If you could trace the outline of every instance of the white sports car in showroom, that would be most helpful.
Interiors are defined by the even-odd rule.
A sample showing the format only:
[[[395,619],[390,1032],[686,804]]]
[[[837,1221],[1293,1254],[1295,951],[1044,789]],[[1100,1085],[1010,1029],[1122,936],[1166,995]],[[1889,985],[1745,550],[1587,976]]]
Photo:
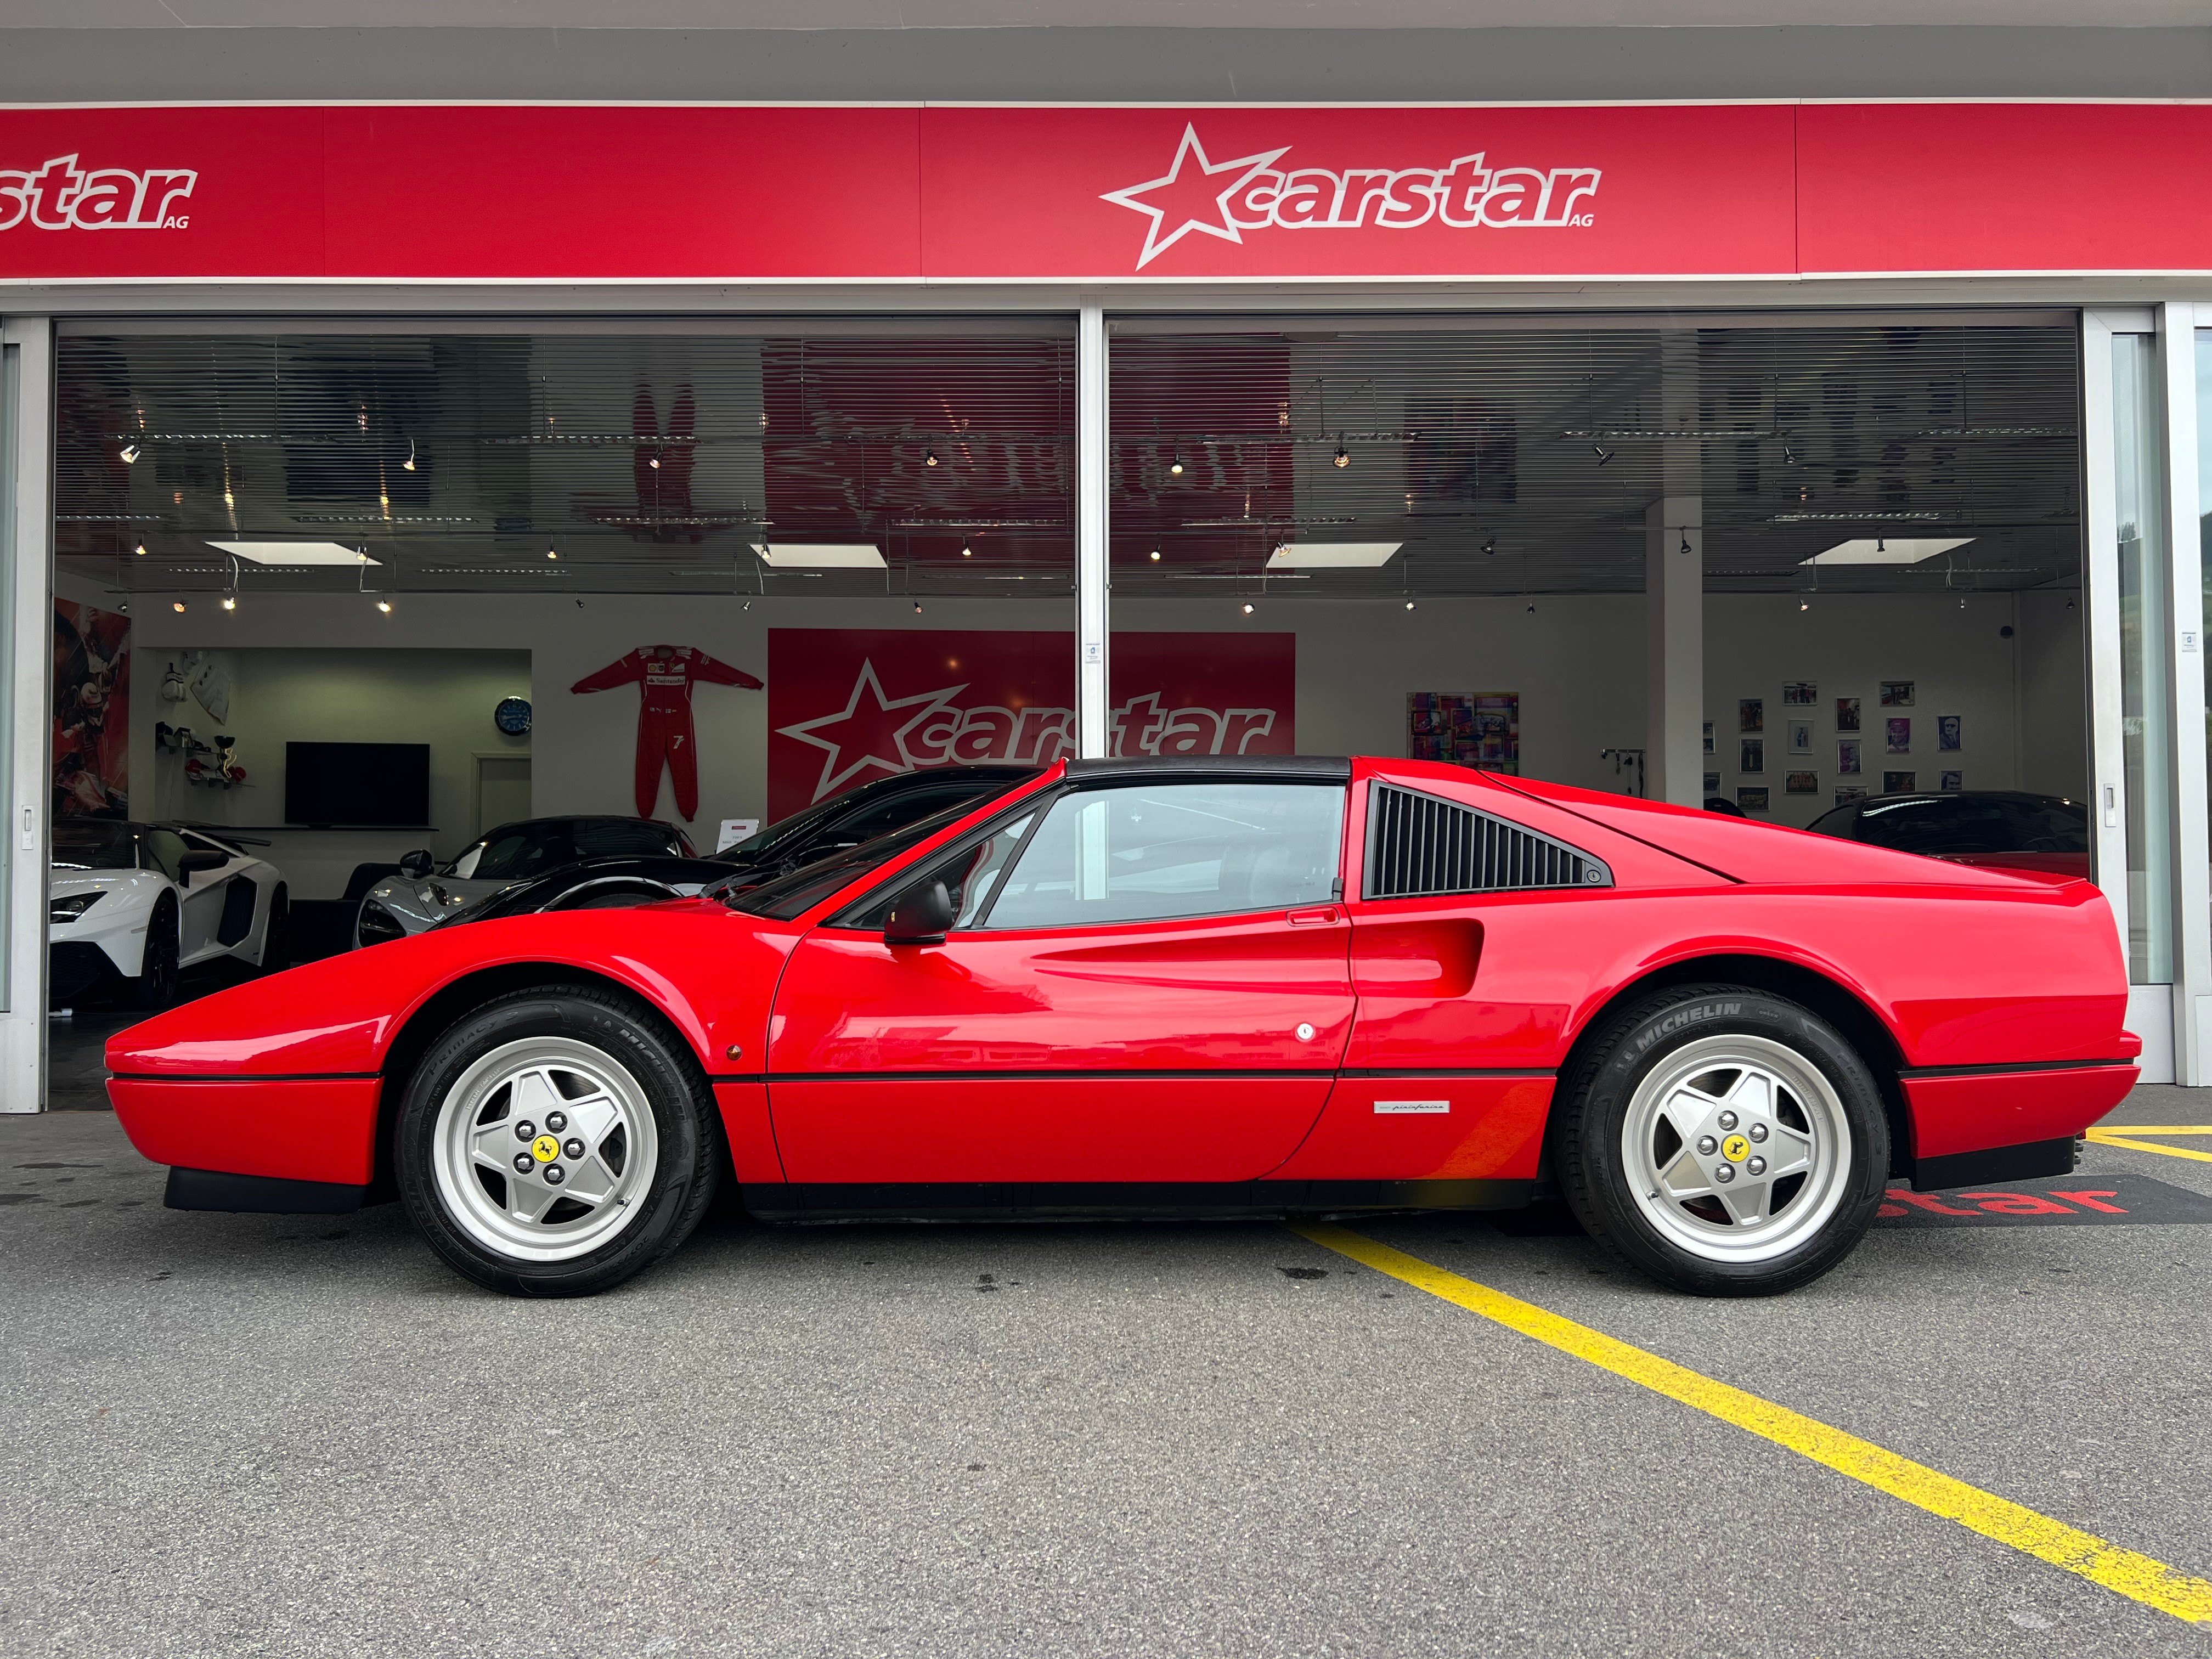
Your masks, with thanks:
[[[194,827],[64,817],[54,822],[49,886],[49,1001],[58,1006],[118,988],[139,1008],[163,1008],[176,999],[182,969],[224,957],[271,970],[286,966],[290,948],[288,890],[278,869],[244,850],[246,845]]]

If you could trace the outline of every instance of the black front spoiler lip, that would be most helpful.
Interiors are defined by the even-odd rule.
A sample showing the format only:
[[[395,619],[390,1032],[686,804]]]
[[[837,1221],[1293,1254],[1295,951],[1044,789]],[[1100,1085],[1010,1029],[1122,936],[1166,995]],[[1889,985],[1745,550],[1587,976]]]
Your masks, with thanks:
[[[165,1206],[175,1210],[247,1213],[295,1214],[348,1214],[360,1210],[368,1189],[366,1186],[255,1176],[174,1167],[169,1172],[164,1199]]]

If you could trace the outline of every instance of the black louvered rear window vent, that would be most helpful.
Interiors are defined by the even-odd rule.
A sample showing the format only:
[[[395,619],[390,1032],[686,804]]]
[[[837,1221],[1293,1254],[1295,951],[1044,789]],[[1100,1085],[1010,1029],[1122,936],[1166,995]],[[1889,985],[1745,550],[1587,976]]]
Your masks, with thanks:
[[[1612,885],[1612,872],[1603,862],[1563,843],[1468,807],[1395,787],[1374,785],[1369,811],[1365,897],[1378,898],[1556,888],[1589,888]]]

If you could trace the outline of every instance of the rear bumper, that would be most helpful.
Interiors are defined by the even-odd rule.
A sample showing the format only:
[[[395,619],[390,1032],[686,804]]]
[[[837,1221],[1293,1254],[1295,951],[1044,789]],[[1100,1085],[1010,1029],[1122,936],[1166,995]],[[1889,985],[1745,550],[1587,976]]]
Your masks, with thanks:
[[[2130,1062],[2038,1069],[1906,1073],[1902,1080],[1911,1118],[1914,1185],[1925,1190],[1996,1180],[2014,1180],[2071,1173],[2074,1139],[2116,1106],[2136,1084],[2140,1067]]]
[[[365,1187],[374,1176],[375,1127],[382,1079],[377,1077],[194,1079],[119,1075],[110,1079],[107,1090],[120,1123],[135,1147],[149,1159],[198,1174],[264,1177],[283,1182]]]

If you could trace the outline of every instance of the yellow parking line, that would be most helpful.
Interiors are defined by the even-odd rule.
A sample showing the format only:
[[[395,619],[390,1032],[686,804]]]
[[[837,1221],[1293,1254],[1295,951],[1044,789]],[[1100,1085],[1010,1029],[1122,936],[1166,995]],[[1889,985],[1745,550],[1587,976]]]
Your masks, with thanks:
[[[1770,1441],[1916,1506],[2186,1621],[2212,1624],[2212,1583],[2038,1513],[1780,1406],[1679,1365],[1508,1294],[1498,1291],[1339,1226],[1316,1223],[1295,1227],[1303,1236],[1364,1265]]]
[[[2184,1147],[2163,1146],[2152,1142],[2124,1137],[2108,1130],[2092,1128],[2086,1132],[2087,1139],[2094,1144],[2121,1147],[2197,1161],[2212,1163],[2212,1153]]]
[[[2100,1125],[2090,1129],[2087,1133],[2138,1134],[2150,1134],[2190,1136],[2212,1135],[2212,1126],[2150,1125],[2136,1126]]]

